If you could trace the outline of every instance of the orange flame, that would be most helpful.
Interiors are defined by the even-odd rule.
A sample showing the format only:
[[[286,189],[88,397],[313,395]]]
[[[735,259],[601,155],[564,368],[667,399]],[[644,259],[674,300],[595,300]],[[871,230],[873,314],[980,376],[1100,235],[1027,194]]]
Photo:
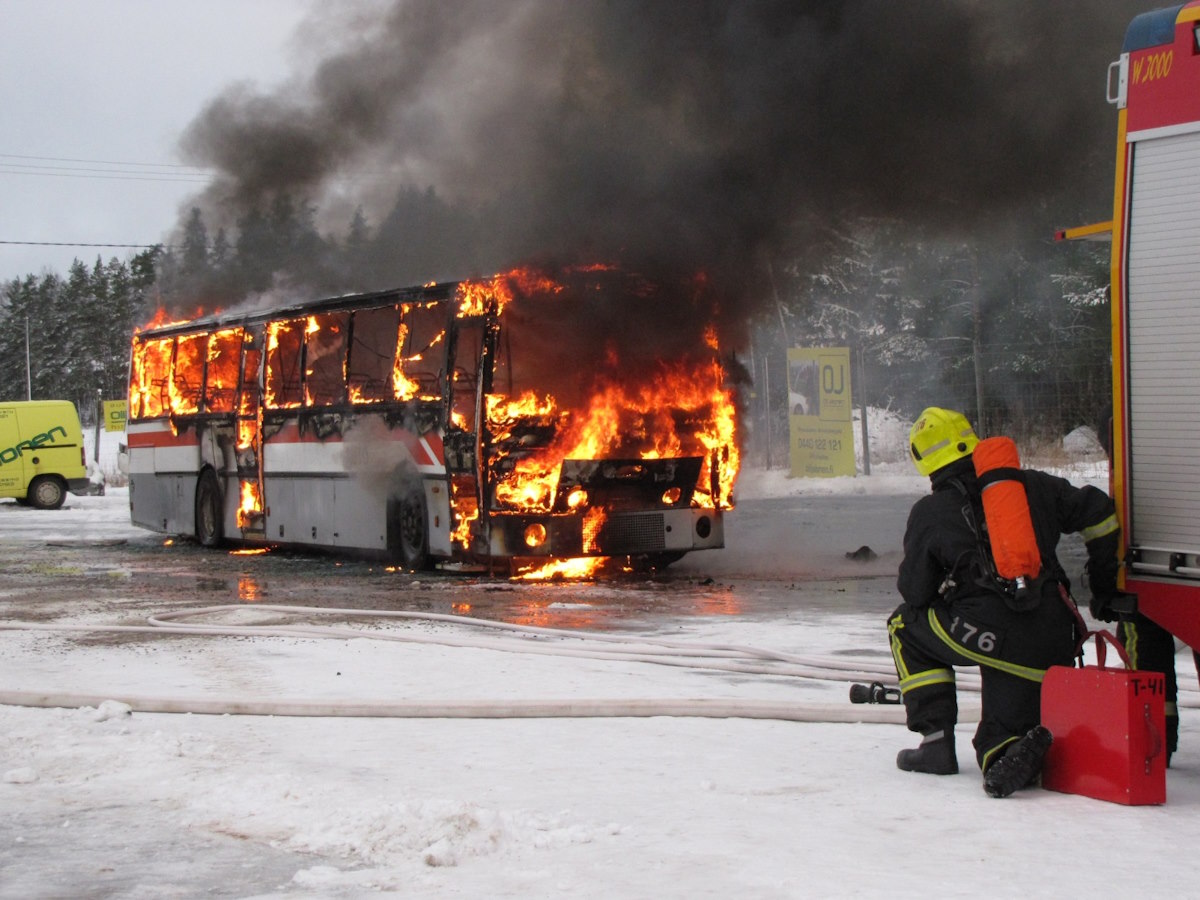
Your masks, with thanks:
[[[486,280],[470,280],[459,283],[456,292],[460,316],[482,315],[492,307],[499,315],[518,294],[547,293],[561,293],[565,288],[546,274],[531,268],[515,268],[507,272],[497,274]]]
[[[262,502],[261,493],[257,481],[241,481],[240,503],[237,515],[238,527],[243,528],[251,527],[262,513]]]
[[[451,504],[455,521],[455,525],[451,535],[452,542],[468,550],[471,546],[472,530],[479,517],[478,499],[474,491],[474,483],[468,479],[456,478],[451,481]]]
[[[595,557],[582,557],[578,558],[556,559],[530,571],[520,574],[517,578],[521,580],[536,581],[560,579],[569,580],[578,580],[592,577],[603,565],[603,559]]]
[[[546,448],[516,461],[510,473],[496,485],[496,499],[509,508],[533,512],[551,509],[562,460],[628,456],[645,459],[700,455],[705,459],[693,504],[732,507],[732,493],[740,461],[736,438],[736,409],[732,389],[725,385],[725,370],[715,359],[698,362],[661,363],[651,377],[634,384],[612,379],[601,381],[581,409],[568,416],[559,416],[555,440]],[[547,396],[540,406],[531,406],[532,397],[524,396],[517,401],[489,403],[489,425],[495,434],[503,436],[512,425],[506,418],[527,415],[548,422],[554,413],[553,398]]]

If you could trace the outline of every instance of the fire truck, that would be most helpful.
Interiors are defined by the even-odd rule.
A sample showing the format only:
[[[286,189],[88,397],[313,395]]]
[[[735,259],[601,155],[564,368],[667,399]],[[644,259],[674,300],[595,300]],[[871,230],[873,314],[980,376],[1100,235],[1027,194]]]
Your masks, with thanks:
[[[1124,538],[1124,587],[1137,596],[1139,610],[1193,647],[1200,648],[1200,416],[1193,405],[1200,394],[1200,0],[1135,16],[1128,28],[1121,54],[1109,70],[1108,100],[1118,108],[1118,120],[1111,265],[1112,335],[1114,402],[1112,429],[1112,489]]]
[[[527,572],[556,561],[622,558],[636,568],[665,566],[690,551],[724,546],[723,512],[730,507],[737,462],[733,395],[713,348],[652,370],[624,371],[626,382],[592,378],[593,392],[572,409],[558,408],[551,384],[523,386],[522,339],[505,333],[505,311],[540,293],[561,306],[561,284],[510,273],[492,279],[445,283],[324,299],[258,311],[222,313],[149,327],[132,336],[127,441],[132,523],[158,532],[193,537],[207,547],[228,543],[322,548],[387,558],[412,570],[462,562]],[[580,379],[569,364],[541,358],[535,370]],[[555,333],[553,342],[569,353],[567,336]]]

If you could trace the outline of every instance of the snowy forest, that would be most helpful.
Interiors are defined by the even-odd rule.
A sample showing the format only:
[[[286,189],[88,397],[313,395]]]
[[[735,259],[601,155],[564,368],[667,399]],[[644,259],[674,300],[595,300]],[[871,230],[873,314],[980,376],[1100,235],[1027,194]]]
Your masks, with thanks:
[[[1140,0],[993,5],[964,2],[860,5],[714,1],[683,17],[675,5],[620,2],[445,4],[413,1],[374,22],[331,16],[319,52],[302,58],[294,82],[271,91],[233,85],[203,106],[178,138],[179,160],[211,174],[204,188],[180,204],[177,222],[163,223],[162,244],[128,259],[75,264],[68,273],[22,274],[0,283],[0,398],[67,396],[89,417],[96,393],[121,396],[129,332],[160,308],[179,319],[252,301],[263,305],[490,275],[520,266],[609,265],[677,287],[703,279],[717,305],[714,328],[742,393],[748,459],[781,461],[787,454],[787,348],[835,346],[852,350],[854,404],[913,415],[928,404],[962,408],[982,432],[1053,442],[1080,425],[1097,425],[1110,402],[1109,246],[1103,242],[1055,243],[1055,231],[1111,218],[1115,116],[1105,97],[1105,73]],[[668,333],[670,314],[647,330],[635,324],[652,299],[614,319],[610,328]],[[1045,61],[1062,60],[1048,80]]]
[[[962,407],[982,428],[1051,441],[1081,424],[1095,425],[1110,399],[1107,243],[1054,243],[1050,218],[954,240],[894,218],[801,224],[794,247],[783,258],[747,262],[764,297],[757,303],[730,369],[747,373],[743,391],[750,451],[761,461],[786,459],[787,422],[786,349],[801,346],[848,346],[854,354],[855,403],[911,414],[928,404]],[[161,308],[180,318],[231,306],[256,295],[277,294],[280,302],[475,276],[490,262],[499,270],[505,265],[481,239],[471,242],[474,271],[456,271],[448,250],[479,231],[469,218],[430,192],[403,191],[389,216],[375,228],[358,211],[340,236],[319,232],[311,206],[285,198],[243,217],[232,235],[220,227],[211,233],[198,207],[185,219],[176,244],[159,246],[121,260],[76,261],[65,275],[46,271],[5,280],[0,309],[0,398],[12,399],[64,397],[75,401],[88,422],[98,399],[124,397],[130,335]]]

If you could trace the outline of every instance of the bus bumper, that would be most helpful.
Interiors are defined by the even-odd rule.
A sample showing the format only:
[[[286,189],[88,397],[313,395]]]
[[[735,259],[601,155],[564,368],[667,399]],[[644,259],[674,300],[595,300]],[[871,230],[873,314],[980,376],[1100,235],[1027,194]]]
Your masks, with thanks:
[[[631,556],[662,553],[680,553],[703,549],[716,549],[724,546],[723,511],[709,508],[687,508],[665,510],[609,512],[597,529],[581,514],[495,514],[490,518],[489,549],[492,557],[527,557],[568,558],[590,556]]]

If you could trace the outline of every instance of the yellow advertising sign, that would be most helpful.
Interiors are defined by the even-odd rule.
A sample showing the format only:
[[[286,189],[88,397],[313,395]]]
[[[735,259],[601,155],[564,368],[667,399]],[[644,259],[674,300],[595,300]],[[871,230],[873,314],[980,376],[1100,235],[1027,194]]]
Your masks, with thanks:
[[[790,348],[788,352],[788,373],[791,477],[829,477],[856,474],[853,430],[849,348]]]
[[[128,400],[104,400],[102,406],[102,411],[106,432],[125,431],[126,424]]]

